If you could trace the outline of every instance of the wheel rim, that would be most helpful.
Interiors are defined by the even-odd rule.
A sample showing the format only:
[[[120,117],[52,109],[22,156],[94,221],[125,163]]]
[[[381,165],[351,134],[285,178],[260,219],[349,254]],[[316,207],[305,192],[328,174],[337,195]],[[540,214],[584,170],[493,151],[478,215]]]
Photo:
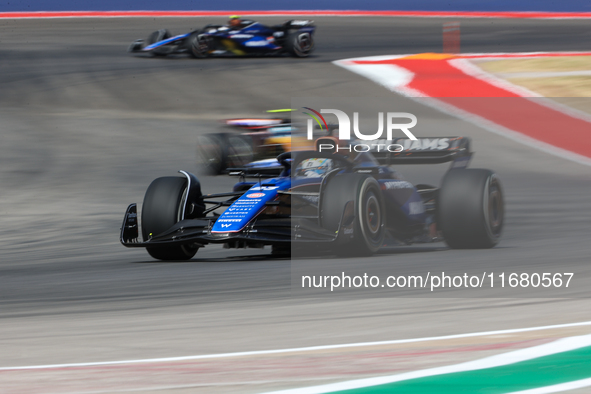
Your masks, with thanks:
[[[203,57],[207,54],[208,46],[206,40],[203,39],[199,36],[195,36],[192,41],[192,47],[193,53],[197,56]]]
[[[313,44],[312,38],[309,33],[302,33],[297,36],[295,42],[294,48],[298,54],[302,55],[306,55],[311,51]]]
[[[373,238],[379,233],[381,222],[381,213],[378,201],[376,197],[373,193],[368,196],[365,206],[365,215],[366,219],[367,227]]]
[[[377,251],[382,245],[385,234],[383,211],[383,203],[381,199],[381,192],[377,183],[373,178],[367,178],[364,182],[361,188],[358,213],[360,230],[360,236],[363,240],[364,248],[373,253]]]
[[[360,201],[361,202],[359,214],[360,218],[361,232],[367,246],[370,250],[375,251],[380,247],[383,239],[384,233],[382,218],[382,205],[377,191],[373,185],[368,187]]]
[[[504,208],[502,194],[499,184],[494,177],[489,181],[486,191],[485,218],[488,230],[491,236],[498,238],[500,235],[502,229],[504,214]]]

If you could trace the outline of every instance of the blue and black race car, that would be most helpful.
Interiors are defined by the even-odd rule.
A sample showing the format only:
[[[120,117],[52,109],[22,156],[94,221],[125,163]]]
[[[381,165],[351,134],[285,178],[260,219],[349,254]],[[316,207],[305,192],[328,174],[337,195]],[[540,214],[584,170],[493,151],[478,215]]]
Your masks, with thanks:
[[[297,57],[308,57],[314,48],[314,37],[315,27],[312,20],[291,20],[277,26],[267,26],[255,21],[232,18],[229,25],[208,25],[203,28],[184,34],[173,36],[166,28],[154,32],[145,40],[136,40],[129,47],[128,52],[152,54],[158,56],[165,56],[171,54],[185,53],[197,58],[218,56],[279,55],[287,53]]]
[[[393,143],[406,148],[401,152],[356,152],[355,146],[338,150],[334,137],[323,137],[317,140],[316,150],[284,152],[274,161],[256,162],[230,173],[242,178],[229,193],[202,195],[200,181],[192,174],[182,171],[183,177],[161,177],[153,181],[145,194],[141,215],[142,242],[139,238],[140,225],[136,204],[131,204],[126,211],[119,240],[125,247],[144,247],[152,257],[162,260],[184,260],[192,258],[200,247],[216,243],[231,248],[262,247],[270,244],[274,254],[289,254],[294,246],[326,247],[342,255],[372,255],[387,243],[406,244],[444,240],[451,248],[490,248],[498,243],[503,226],[504,212],[503,194],[498,176],[488,169],[466,169],[472,155],[469,139],[460,137],[419,138],[415,141],[396,139]],[[419,164],[452,162],[440,186],[414,185],[402,179],[391,167],[397,164]],[[214,211],[226,208],[220,215]]]

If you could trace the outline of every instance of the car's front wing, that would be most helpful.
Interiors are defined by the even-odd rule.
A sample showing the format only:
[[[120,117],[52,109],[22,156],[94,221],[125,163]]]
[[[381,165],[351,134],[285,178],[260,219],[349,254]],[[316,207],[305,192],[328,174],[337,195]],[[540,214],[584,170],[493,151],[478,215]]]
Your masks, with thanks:
[[[139,223],[136,204],[132,204],[127,208],[121,228],[120,241],[125,247],[145,247],[187,244],[198,244],[203,245],[211,243],[225,244],[240,243],[244,245],[259,245],[288,244],[294,241],[296,242],[323,243],[336,241],[340,232],[347,235],[350,231],[342,231],[331,232],[317,225],[317,220],[306,218],[275,218],[255,219],[239,232],[217,233],[211,233],[215,218],[189,219],[180,221],[166,231],[143,242],[139,240]]]

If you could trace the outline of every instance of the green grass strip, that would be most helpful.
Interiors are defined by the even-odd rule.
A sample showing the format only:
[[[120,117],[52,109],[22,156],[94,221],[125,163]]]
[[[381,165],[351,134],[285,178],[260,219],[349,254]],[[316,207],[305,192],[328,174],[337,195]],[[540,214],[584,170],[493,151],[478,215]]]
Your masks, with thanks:
[[[463,393],[496,394],[508,393],[558,384],[587,378],[591,378],[591,346],[555,354],[504,366],[471,371],[432,376],[362,388],[341,391],[337,393],[356,394],[372,394],[393,393],[400,394],[421,393],[452,394]]]

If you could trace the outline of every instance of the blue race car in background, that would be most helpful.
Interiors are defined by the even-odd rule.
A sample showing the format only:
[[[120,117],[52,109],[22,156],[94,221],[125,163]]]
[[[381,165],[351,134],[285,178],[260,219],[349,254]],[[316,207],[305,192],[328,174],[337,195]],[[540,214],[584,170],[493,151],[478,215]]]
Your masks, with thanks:
[[[128,51],[136,53],[146,53],[158,56],[186,53],[196,58],[202,58],[216,56],[234,56],[273,55],[290,54],[296,57],[308,57],[314,48],[314,37],[315,27],[312,20],[291,20],[279,25],[269,27],[255,21],[247,20],[241,20],[237,25],[208,25],[201,29],[184,34],[173,36],[166,28],[154,32],[145,40],[136,40],[130,46]]]
[[[409,147],[402,152],[356,152],[318,151],[319,147],[339,144],[334,137],[322,137],[317,140],[317,150],[284,152],[274,162],[267,160],[229,172],[242,178],[229,193],[202,195],[199,180],[192,174],[182,171],[183,177],[164,177],[153,180],[143,200],[141,227],[143,241],[139,240],[139,224],[136,204],[131,204],[125,214],[120,236],[121,243],[127,247],[144,247],[152,257],[162,260],[184,260],[192,258],[199,248],[211,243],[223,244],[229,248],[263,247],[270,244],[274,254],[289,254],[294,246],[307,247],[324,246],[341,255],[371,255],[387,243],[400,245],[444,240],[451,248],[490,248],[497,244],[503,227],[504,213],[503,195],[498,177],[488,169],[466,169],[472,155],[469,139],[460,137],[419,138],[416,142],[400,138],[392,142]],[[414,185],[402,179],[390,166],[397,164],[423,164],[452,162],[440,186]],[[220,208],[227,208],[220,214],[213,212]],[[257,178],[249,183],[248,177]]]

